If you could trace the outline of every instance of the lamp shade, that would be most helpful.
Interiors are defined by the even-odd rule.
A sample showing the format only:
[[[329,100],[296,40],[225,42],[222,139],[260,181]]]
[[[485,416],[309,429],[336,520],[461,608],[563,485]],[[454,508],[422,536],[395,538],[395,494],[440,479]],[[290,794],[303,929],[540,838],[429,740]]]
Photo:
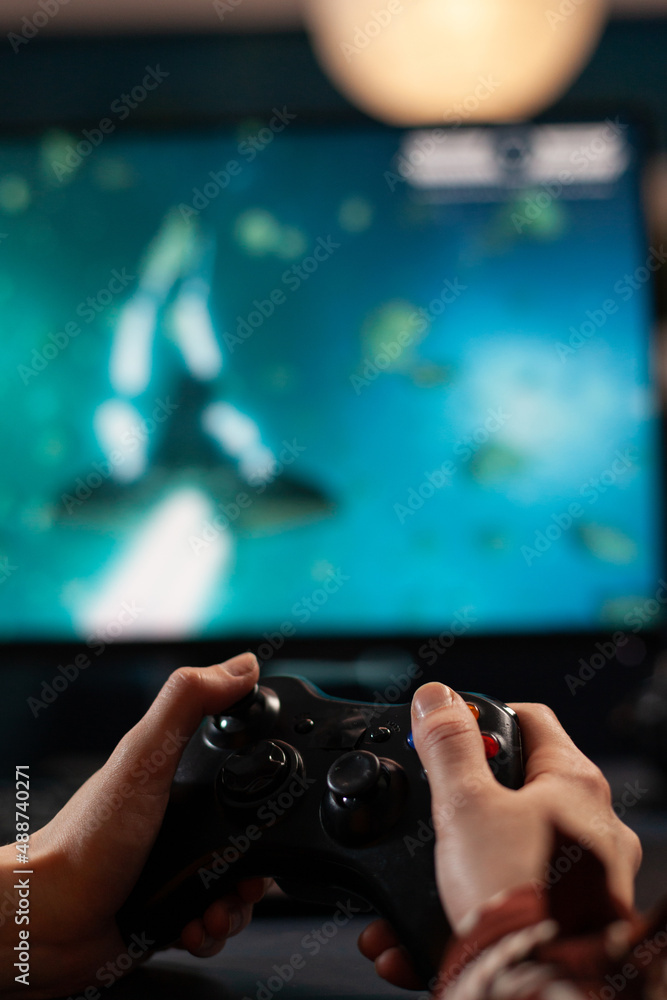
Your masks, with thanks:
[[[386,122],[402,125],[473,121],[516,121],[536,113],[556,99],[585,64],[604,24],[605,0],[304,0],[304,13],[318,59],[341,91],[365,112]]]

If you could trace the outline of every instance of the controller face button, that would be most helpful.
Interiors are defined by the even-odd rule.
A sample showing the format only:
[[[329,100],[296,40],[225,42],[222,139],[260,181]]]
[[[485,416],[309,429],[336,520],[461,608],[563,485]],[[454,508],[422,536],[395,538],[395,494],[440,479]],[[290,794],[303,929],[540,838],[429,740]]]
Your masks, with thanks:
[[[264,740],[253,746],[241,749],[230,755],[224,763],[221,774],[221,778],[224,790],[228,797],[241,802],[247,802],[269,794],[280,786],[291,766],[283,749],[271,741]]]
[[[385,742],[391,738],[391,730],[385,726],[379,726],[372,730],[369,735],[370,740],[375,743],[380,743]]]
[[[471,712],[475,720],[479,719],[480,712],[478,706],[470,702],[466,702],[467,706]]]
[[[500,745],[498,739],[493,735],[486,733],[482,733],[482,738],[484,743],[484,747],[487,759],[492,759],[497,755],[500,749]]]
[[[296,721],[294,725],[294,731],[300,735],[304,735],[310,732],[314,728],[315,724],[314,720],[308,718],[304,718]]]
[[[412,731],[410,731],[406,739],[406,741],[409,747],[413,750],[415,749],[413,736]]]
[[[331,792],[340,799],[352,799],[363,798],[371,794],[375,789],[380,779],[382,771],[379,759],[372,753],[365,751],[353,751],[343,755],[330,767],[327,777],[327,784]]]

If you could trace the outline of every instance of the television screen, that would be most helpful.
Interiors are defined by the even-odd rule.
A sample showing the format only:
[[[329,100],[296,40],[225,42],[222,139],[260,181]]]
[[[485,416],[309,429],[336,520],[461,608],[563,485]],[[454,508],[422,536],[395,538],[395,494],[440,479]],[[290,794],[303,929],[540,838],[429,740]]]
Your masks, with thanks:
[[[640,209],[638,140],[623,121],[404,131],[366,125],[303,125],[281,108],[266,121],[197,131],[61,130],[0,140],[0,338],[3,474],[0,480],[0,637],[5,640],[82,638],[92,645],[117,640],[258,636],[269,629],[302,636],[427,634],[449,628],[470,634],[625,628],[655,595],[661,571],[657,416],[650,369],[650,278],[664,250],[647,246]]]

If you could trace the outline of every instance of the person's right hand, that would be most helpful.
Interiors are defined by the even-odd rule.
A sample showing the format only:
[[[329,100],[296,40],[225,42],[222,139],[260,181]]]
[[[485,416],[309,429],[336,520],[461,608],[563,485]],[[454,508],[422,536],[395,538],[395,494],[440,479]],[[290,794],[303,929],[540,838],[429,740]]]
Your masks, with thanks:
[[[486,760],[478,726],[462,698],[444,685],[433,682],[418,689],[412,703],[413,740],[429,779],[436,843],[436,875],[441,901],[454,931],[460,933],[473,921],[476,911],[499,893],[537,880],[543,886],[552,852],[555,828],[587,850],[592,850],[605,866],[610,894],[629,908],[634,900],[634,881],[642,856],[638,837],[614,814],[609,786],[598,768],[576,748],[548,707],[535,704],[512,705],[519,717],[525,752],[525,786],[510,791],[495,780]],[[415,989],[422,985],[415,975],[408,957],[387,921],[376,921],[363,931],[359,943],[362,953],[375,962],[377,973],[397,985]]]

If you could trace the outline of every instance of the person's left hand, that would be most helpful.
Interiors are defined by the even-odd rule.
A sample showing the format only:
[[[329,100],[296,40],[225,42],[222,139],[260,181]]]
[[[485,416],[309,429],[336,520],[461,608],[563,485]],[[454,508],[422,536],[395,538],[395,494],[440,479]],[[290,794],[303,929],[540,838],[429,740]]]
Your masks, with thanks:
[[[31,835],[29,844],[30,896],[30,938],[30,986],[14,983],[18,929],[12,918],[0,924],[1,986],[5,996],[32,1000],[110,984],[114,971],[126,971],[128,950],[118,930],[115,915],[137,881],[161,825],[172,781],[184,747],[205,715],[219,713],[248,693],[258,679],[258,664],[253,654],[244,653],[222,664],[205,668],[182,667],[171,675],[145,716],[124,736],[104,766],[87,781],[48,825]],[[262,878],[239,882],[236,893],[214,901],[205,913],[182,929],[180,945],[200,957],[213,955],[223,947],[227,937],[237,933],[249,923],[253,904],[262,897],[266,885]],[[0,847],[0,893],[10,891],[21,875],[14,875],[16,846]]]

